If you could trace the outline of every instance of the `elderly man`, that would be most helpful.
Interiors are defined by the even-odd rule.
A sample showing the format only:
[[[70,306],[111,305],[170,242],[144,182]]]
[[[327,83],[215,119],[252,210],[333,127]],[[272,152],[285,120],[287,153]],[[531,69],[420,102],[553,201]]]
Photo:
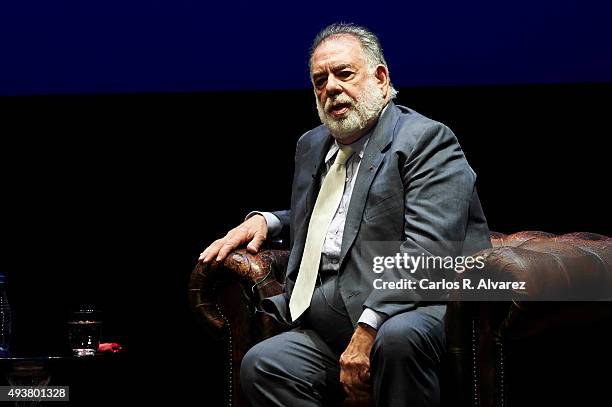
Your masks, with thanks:
[[[265,300],[262,307],[290,330],[256,344],[242,361],[241,384],[251,403],[256,406],[318,406],[346,397],[360,399],[372,396],[377,406],[436,406],[440,402],[439,369],[445,350],[443,318],[445,312],[444,297],[424,298],[415,290],[375,289],[372,274],[372,259],[365,253],[368,242],[398,242],[399,251],[410,256],[434,255],[453,256],[466,255],[489,246],[488,228],[475,189],[475,174],[469,166],[453,133],[446,127],[392,101],[396,94],[378,39],[365,28],[349,24],[333,24],[319,33],[312,44],[310,70],[319,116],[324,124],[302,135],[297,144],[290,211],[250,213],[245,222],[201,252],[200,261],[222,260],[233,249],[246,244],[249,251],[256,252],[267,237],[290,231],[291,250],[284,293]],[[407,275],[392,273],[386,276],[387,281],[435,278],[430,271],[418,269]]]

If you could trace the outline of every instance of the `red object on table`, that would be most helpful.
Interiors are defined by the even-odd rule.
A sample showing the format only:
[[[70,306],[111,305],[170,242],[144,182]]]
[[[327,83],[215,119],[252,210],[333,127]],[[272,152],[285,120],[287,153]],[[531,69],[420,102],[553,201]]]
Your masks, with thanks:
[[[122,346],[118,343],[100,343],[99,345],[98,352],[105,353],[117,353],[121,351],[122,350]]]

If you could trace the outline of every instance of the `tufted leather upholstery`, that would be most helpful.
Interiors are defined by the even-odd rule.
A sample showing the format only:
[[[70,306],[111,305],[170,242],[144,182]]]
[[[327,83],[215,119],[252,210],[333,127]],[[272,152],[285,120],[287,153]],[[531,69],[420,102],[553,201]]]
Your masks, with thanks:
[[[509,235],[493,232],[491,236],[492,248],[477,253],[485,257],[485,273],[495,273],[526,281],[530,291],[518,293],[507,301],[487,302],[466,302],[459,291],[452,291],[445,320],[447,336],[448,361],[448,379],[446,395],[453,405],[475,406],[567,405],[572,397],[582,401],[583,391],[601,392],[594,382],[584,378],[573,380],[571,375],[592,373],[593,363],[584,359],[573,350],[590,348],[603,359],[611,360],[605,337],[612,339],[612,294],[612,238],[592,233],[574,233],[558,236],[543,232],[521,232]],[[550,298],[570,298],[580,292],[592,295],[593,302],[569,301],[534,301]],[[596,342],[602,346],[598,349],[592,347]]]
[[[581,289],[587,289],[599,300],[610,300],[612,289],[612,238],[592,233],[574,233],[558,236],[544,232],[521,232],[510,235],[491,232],[492,248],[479,252],[485,259],[485,271],[513,278],[527,279],[531,291],[518,293],[507,301],[489,302],[466,302],[460,291],[453,291],[446,316],[448,354],[443,393],[443,404],[451,406],[487,406],[524,405],[525,400],[538,400],[523,379],[530,378],[523,372],[531,370],[530,364],[547,349],[553,350],[576,344],[573,332],[584,339],[596,335],[603,338],[607,326],[612,326],[612,302],[537,302],[532,300],[569,296]],[[287,250],[264,250],[254,256],[243,250],[236,250],[225,261],[207,266],[197,265],[192,273],[189,285],[189,299],[194,313],[210,335],[224,343],[227,354],[227,377],[226,400],[229,406],[246,406],[239,385],[239,367],[243,356],[253,344],[282,330],[272,319],[257,310],[262,299],[281,292],[288,255]],[[575,369],[587,366],[584,361],[576,360]]]

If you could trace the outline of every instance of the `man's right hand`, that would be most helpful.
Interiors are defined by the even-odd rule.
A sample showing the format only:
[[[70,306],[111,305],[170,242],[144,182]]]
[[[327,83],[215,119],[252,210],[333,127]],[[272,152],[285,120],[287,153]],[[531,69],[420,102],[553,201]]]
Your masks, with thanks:
[[[229,231],[224,237],[215,241],[200,254],[198,261],[208,263],[214,260],[219,261],[224,260],[229,253],[242,245],[247,244],[247,251],[254,254],[257,253],[260,247],[267,237],[267,223],[265,219],[262,215],[256,214],[238,226]]]

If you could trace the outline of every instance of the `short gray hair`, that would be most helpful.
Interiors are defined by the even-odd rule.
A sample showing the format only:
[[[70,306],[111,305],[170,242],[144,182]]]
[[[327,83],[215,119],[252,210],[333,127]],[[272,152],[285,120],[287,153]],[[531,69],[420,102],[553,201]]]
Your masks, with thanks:
[[[315,50],[321,43],[330,38],[342,35],[351,35],[359,41],[363,50],[367,65],[370,69],[374,69],[378,64],[383,65],[388,68],[380,42],[376,35],[367,28],[350,23],[335,23],[326,27],[318,33],[313,42],[310,50],[309,61],[309,67],[312,72],[312,58]],[[389,84],[391,100],[397,96],[398,92],[390,81]]]

